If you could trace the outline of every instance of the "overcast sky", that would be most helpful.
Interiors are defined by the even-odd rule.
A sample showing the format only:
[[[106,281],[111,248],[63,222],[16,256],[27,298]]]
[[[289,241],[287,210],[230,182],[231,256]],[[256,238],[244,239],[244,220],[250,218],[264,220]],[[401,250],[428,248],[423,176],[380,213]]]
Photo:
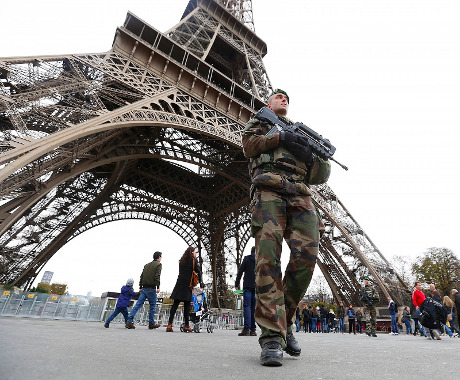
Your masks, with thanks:
[[[350,167],[348,173],[334,164],[329,184],[366,233],[389,260],[395,255],[418,256],[431,247],[447,247],[460,256],[459,226],[460,164],[459,134],[460,112],[460,2],[456,0],[307,0],[291,1],[253,0],[256,33],[268,44],[268,53],[264,60],[272,85],[286,90],[291,98],[289,118],[306,124],[329,139],[338,148],[334,158]],[[106,52],[110,50],[116,28],[122,25],[128,9],[160,31],[166,31],[178,22],[188,2],[184,0],[115,1],[109,0],[63,2],[54,0],[26,2],[6,0],[2,2],[0,57]],[[85,294],[91,290],[94,296],[108,290],[117,291],[129,276],[137,281],[143,266],[157,249],[164,252],[162,290],[172,290],[178,273],[178,259],[187,246],[176,235],[164,227],[152,223],[139,221],[123,221],[106,224],[88,231],[67,244],[50,260],[44,269],[55,272],[53,281],[66,281],[72,294]],[[288,259],[283,253],[283,267]]]

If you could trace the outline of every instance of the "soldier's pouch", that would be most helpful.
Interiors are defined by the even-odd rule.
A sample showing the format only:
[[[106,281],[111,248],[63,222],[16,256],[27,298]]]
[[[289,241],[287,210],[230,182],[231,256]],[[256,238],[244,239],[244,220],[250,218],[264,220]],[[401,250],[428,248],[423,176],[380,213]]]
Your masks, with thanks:
[[[255,237],[258,231],[262,228],[263,224],[263,216],[261,208],[262,207],[261,196],[261,192],[256,189],[253,194],[250,205],[251,215],[251,237]]]
[[[326,183],[330,175],[331,171],[331,166],[329,161],[321,159],[320,157],[316,157],[315,161],[312,163],[309,174],[308,180],[307,182],[312,185],[321,184]]]

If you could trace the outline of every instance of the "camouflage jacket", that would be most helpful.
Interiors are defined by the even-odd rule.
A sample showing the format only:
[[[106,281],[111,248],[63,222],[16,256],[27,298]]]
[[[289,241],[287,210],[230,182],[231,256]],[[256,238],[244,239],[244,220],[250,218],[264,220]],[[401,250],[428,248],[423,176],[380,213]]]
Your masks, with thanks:
[[[372,303],[374,304],[379,300],[379,296],[377,290],[376,292],[375,288],[369,285],[362,287],[362,291],[363,295],[366,295],[370,300],[374,300],[373,301]]]
[[[328,180],[330,173],[330,162],[314,155],[313,162],[307,164],[296,159],[280,142],[278,133],[266,135],[272,127],[269,123],[263,122],[253,117],[247,124],[243,133],[242,140],[245,158],[249,158],[249,173],[251,177],[253,186],[257,188],[261,187],[271,189],[275,191],[295,195],[300,194],[311,195],[308,185],[324,183]],[[282,121],[288,124],[293,124],[290,120],[286,118],[280,117]]]

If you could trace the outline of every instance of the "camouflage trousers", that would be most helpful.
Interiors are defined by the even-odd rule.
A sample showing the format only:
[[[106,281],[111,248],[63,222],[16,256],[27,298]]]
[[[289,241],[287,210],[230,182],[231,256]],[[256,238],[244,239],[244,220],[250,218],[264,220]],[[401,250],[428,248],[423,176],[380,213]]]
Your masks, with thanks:
[[[278,341],[284,348],[286,344],[286,333],[292,329],[298,304],[303,297],[309,285],[315,267],[319,244],[320,226],[324,228],[318,216],[310,196],[302,195],[286,195],[267,190],[256,190],[251,203],[252,218],[251,222],[252,236],[255,237],[256,259],[255,273],[256,277],[256,298],[255,319],[262,332],[259,338],[259,342],[261,346],[270,341]],[[290,257],[283,279],[281,267],[281,255],[283,238],[290,249]]]
[[[367,305],[367,307],[370,317],[370,321],[369,326],[367,329],[371,334],[375,334],[377,329],[376,312],[375,306],[373,305]]]

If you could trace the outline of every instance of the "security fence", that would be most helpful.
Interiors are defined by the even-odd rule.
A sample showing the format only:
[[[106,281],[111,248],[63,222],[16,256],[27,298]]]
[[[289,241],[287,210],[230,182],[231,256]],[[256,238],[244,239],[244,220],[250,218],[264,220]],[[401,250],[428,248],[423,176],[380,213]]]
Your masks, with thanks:
[[[80,296],[62,295],[28,292],[16,292],[0,289],[0,316],[75,320],[84,321],[105,321],[114,311],[117,299],[116,297],[105,296],[101,298]],[[228,309],[222,310],[212,309],[211,322],[214,328],[231,329],[239,329],[243,324],[242,311]],[[155,312],[155,322],[163,325],[168,323],[171,308],[172,304],[163,304],[163,300],[159,297]],[[147,301],[138,311],[133,322],[138,325],[149,325],[149,305]],[[174,320],[174,326],[179,327],[185,321],[182,303],[177,310]],[[124,323],[123,315],[119,314],[111,323]]]
[[[0,315],[5,316],[40,318],[63,319],[94,321],[99,321],[106,301],[98,298],[78,296],[60,295],[42,293],[24,292],[16,293],[4,290],[0,290]]]

